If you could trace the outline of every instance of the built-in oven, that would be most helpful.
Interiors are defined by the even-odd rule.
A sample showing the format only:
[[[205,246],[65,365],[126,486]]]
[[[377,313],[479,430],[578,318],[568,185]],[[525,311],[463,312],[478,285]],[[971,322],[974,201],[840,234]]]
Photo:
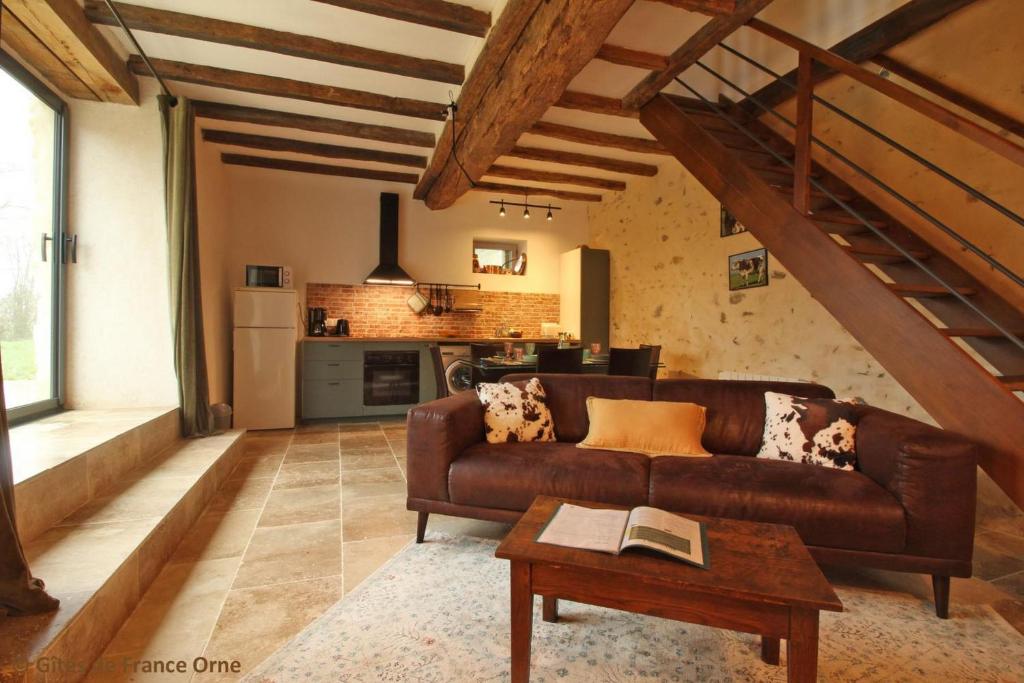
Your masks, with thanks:
[[[364,367],[363,402],[365,406],[411,405],[419,402],[419,351],[376,351],[366,350],[364,354]]]

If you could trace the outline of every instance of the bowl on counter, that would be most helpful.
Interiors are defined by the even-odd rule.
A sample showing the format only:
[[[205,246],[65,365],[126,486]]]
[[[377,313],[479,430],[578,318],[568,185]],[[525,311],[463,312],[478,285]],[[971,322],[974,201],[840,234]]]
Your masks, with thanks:
[[[507,335],[511,338],[523,338],[523,330],[509,330]]]

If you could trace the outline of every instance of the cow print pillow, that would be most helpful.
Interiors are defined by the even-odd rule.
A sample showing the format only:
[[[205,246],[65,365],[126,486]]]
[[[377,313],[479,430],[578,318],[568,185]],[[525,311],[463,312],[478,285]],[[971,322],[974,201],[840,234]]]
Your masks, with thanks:
[[[854,471],[856,463],[855,437],[858,414],[856,406],[861,402],[857,399],[808,399],[777,393],[765,392],[766,416],[762,446],[756,457],[792,461]]]
[[[478,395],[484,407],[484,429],[488,443],[506,443],[536,441],[555,441],[552,417],[546,401],[546,396],[539,379],[535,377],[529,380],[523,389],[509,383],[481,383],[477,388]]]

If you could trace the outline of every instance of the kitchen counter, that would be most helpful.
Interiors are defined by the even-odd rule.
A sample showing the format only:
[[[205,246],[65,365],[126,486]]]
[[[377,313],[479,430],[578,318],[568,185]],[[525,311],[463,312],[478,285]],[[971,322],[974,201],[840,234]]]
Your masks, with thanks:
[[[478,338],[456,337],[373,337],[307,336],[302,339],[306,342],[346,343],[435,343],[458,344],[481,343],[502,343],[506,342],[519,343],[557,343],[558,338],[531,338],[525,337],[521,338],[507,337]]]

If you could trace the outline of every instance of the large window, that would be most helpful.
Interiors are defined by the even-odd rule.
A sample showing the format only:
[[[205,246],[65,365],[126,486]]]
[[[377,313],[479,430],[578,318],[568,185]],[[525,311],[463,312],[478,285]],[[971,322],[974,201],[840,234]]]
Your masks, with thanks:
[[[64,102],[7,56],[0,52],[0,357],[3,367],[3,388],[9,415],[14,421],[57,409],[61,400],[61,295],[63,288],[63,265],[72,248],[63,228],[64,219],[66,118]]]

